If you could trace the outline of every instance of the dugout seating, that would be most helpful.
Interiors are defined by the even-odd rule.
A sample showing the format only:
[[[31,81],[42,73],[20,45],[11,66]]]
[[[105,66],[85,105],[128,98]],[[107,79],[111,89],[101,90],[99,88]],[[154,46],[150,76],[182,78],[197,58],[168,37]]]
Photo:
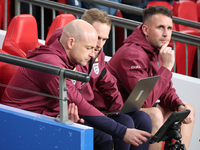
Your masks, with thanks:
[[[28,14],[20,14],[22,15],[15,16],[11,21],[8,27],[8,28],[3,44],[2,49],[8,53],[13,55],[21,57],[26,58],[26,54],[28,50],[34,50],[37,46],[42,45],[42,44],[38,42],[38,30],[36,20],[32,15]]]
[[[0,85],[1,83],[0,90],[0,100],[1,102],[1,98],[4,92],[5,88],[6,87],[2,85],[8,85],[9,82],[11,78],[15,72],[17,70],[18,66],[6,63],[0,61]],[[4,51],[5,50],[0,49],[0,53],[9,54]]]
[[[73,15],[71,14],[59,14],[61,15],[57,15],[54,19],[50,27],[49,26],[49,30],[45,41],[45,45],[46,45],[49,39],[55,30],[56,29],[60,27],[64,27],[66,24],[75,19],[77,18]]]

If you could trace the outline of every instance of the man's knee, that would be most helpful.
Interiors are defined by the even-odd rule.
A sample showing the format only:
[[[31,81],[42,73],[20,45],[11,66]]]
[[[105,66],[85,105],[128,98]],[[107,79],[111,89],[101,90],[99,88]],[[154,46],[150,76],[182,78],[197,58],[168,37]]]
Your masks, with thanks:
[[[152,122],[150,117],[146,112],[142,111],[137,111],[136,113],[135,111],[134,117],[135,115],[134,120],[134,122],[137,129],[143,130],[148,132],[151,133],[152,129]]]
[[[191,111],[190,113],[192,117],[192,122],[196,121],[195,120],[195,110],[193,106],[194,105],[189,104],[191,103],[184,102],[184,104],[187,106],[185,107]]]
[[[101,131],[97,129],[94,129],[94,149],[97,150],[107,150],[112,149],[112,136]]]
[[[156,107],[150,107],[152,108],[147,108],[141,109],[144,111],[149,114],[150,118],[151,116],[151,122],[152,120],[153,127],[158,128],[160,128],[164,122],[164,119],[162,111],[158,108]]]

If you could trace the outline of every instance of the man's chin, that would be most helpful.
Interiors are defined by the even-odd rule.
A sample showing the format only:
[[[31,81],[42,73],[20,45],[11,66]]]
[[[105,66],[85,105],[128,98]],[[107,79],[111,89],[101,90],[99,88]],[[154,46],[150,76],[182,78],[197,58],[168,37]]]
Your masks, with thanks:
[[[89,61],[85,62],[82,62],[81,64],[82,66],[86,66]]]
[[[82,63],[81,66],[86,66],[87,63]]]
[[[96,52],[95,55],[96,57],[100,52],[100,50]]]

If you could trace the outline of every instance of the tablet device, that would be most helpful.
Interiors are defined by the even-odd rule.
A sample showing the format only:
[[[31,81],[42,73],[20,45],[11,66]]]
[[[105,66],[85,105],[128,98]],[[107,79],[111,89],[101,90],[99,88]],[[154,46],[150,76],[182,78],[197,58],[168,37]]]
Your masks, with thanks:
[[[167,133],[170,129],[170,128],[173,124],[177,124],[181,122],[189,115],[190,111],[191,110],[186,110],[184,111],[174,111],[165,122],[152,138],[149,141],[149,143],[152,144],[156,142],[165,141],[168,137]]]

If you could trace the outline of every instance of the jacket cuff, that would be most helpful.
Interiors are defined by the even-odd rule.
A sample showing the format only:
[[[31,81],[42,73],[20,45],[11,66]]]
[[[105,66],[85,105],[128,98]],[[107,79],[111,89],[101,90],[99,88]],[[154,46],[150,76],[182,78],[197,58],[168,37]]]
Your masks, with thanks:
[[[162,66],[161,67],[157,73],[159,74],[157,75],[161,75],[162,73],[162,77],[167,80],[171,80],[172,76],[172,72],[170,71],[166,68]]]
[[[120,138],[122,140],[123,139],[127,129],[127,127],[119,123],[117,123],[117,126],[114,134],[112,134],[116,137]]]

